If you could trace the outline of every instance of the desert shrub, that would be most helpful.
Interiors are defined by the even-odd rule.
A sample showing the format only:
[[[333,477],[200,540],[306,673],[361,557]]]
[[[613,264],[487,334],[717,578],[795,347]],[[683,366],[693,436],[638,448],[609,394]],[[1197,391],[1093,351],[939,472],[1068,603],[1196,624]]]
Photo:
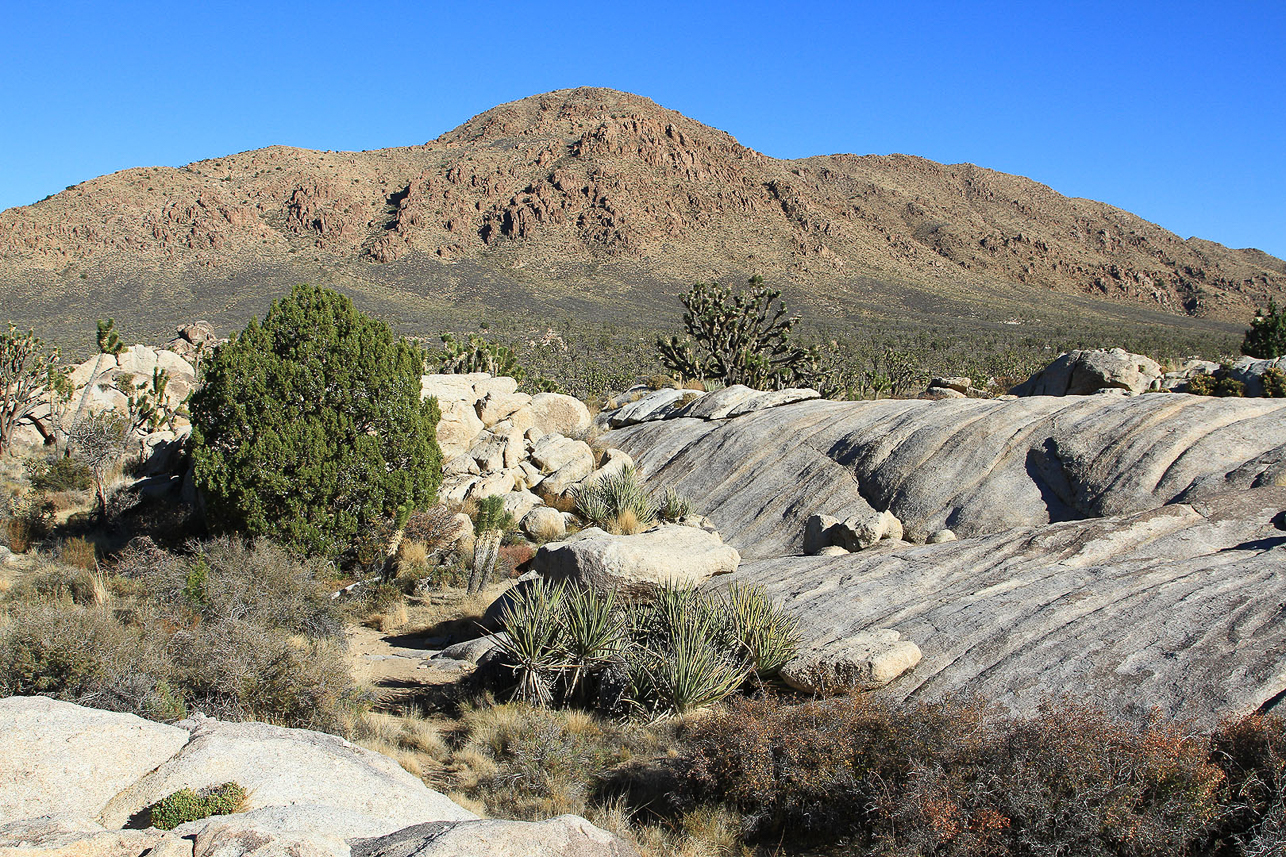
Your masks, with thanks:
[[[1186,385],[1186,391],[1194,395],[1211,396],[1215,395],[1216,380],[1213,375],[1203,374],[1197,374],[1189,378]]]
[[[93,477],[87,465],[78,459],[68,456],[56,455],[43,460],[34,461],[29,465],[28,474],[32,488],[37,491],[46,492],[85,491],[93,487]]]
[[[1207,761],[1205,742],[1187,737],[1179,725],[1136,726],[1115,722],[1100,712],[1070,705],[1053,706],[1031,717],[1014,718],[992,707],[966,703],[912,706],[899,710],[857,696],[789,705],[770,698],[735,702],[726,712],[696,723],[689,736],[688,787],[722,799],[743,812],[751,839],[782,836],[815,841],[845,839],[883,853],[965,855],[1012,854],[1138,855],[1183,853],[1204,842],[1216,814],[1223,773]]]
[[[404,527],[404,539],[423,545],[426,552],[426,560],[432,556],[439,555],[450,547],[453,540],[458,534],[458,525],[454,514],[446,506],[438,504],[426,510],[414,511],[408,518]]]
[[[47,501],[36,504],[28,500],[11,503],[7,516],[0,523],[0,534],[9,548],[17,553],[26,553],[49,534],[53,521],[53,505]]]
[[[98,569],[97,550],[93,544],[81,538],[74,537],[60,541],[55,550],[55,557],[63,564],[90,571]]]
[[[1258,311],[1243,339],[1241,350],[1243,354],[1260,359],[1271,359],[1286,355],[1286,313],[1279,309],[1271,299],[1266,310],[1262,309]]]
[[[99,576],[82,567],[51,563],[24,580],[15,588],[14,597],[29,601],[63,601],[84,606],[102,606],[108,598],[104,583]]]
[[[499,549],[499,556],[496,569],[498,577],[503,580],[517,576],[519,567],[533,558],[534,554],[534,549],[532,545],[526,542],[516,544],[502,545]]]
[[[319,560],[299,560],[281,546],[262,538],[250,543],[230,537],[221,537],[208,541],[191,543],[187,554],[180,555],[163,550],[148,538],[137,539],[124,550],[110,570],[117,575],[139,581],[157,609],[168,615],[179,616],[195,613],[208,622],[237,619],[261,624],[290,633],[320,638],[337,636],[340,631],[340,616],[327,584],[332,570]]]
[[[9,607],[7,620],[0,624],[0,696],[23,695],[44,695],[98,708],[139,713],[166,669],[162,649],[163,642],[154,630],[138,626],[125,626],[103,609],[80,606],[63,599],[18,601]]]
[[[1273,398],[1286,398],[1286,373],[1275,367],[1269,367],[1261,374],[1261,382],[1263,386],[1263,396]]]
[[[654,522],[657,516],[657,503],[645,492],[635,467],[627,466],[619,471],[600,478],[592,483],[576,487],[572,492],[573,509],[580,518],[588,524],[614,530],[618,532],[635,531]]]
[[[399,518],[408,510],[431,506],[441,479],[441,456],[436,442],[437,402],[419,399],[424,352],[406,341],[395,340],[387,325],[356,311],[348,298],[326,289],[300,286],[272,305],[262,323],[254,321],[232,341],[220,347],[205,365],[202,387],[194,394],[191,407],[196,480],[205,492],[209,520],[219,528],[258,536],[271,535],[296,551],[337,557],[379,521]]]
[[[198,792],[185,788],[166,796],[148,808],[151,826],[163,830],[170,830],[184,823],[214,816],[231,814],[241,811],[248,795],[246,789],[235,782],[229,782]]]
[[[1210,758],[1224,773],[1227,779],[1227,798],[1219,826],[1220,840],[1229,844],[1238,844],[1247,855],[1279,853],[1286,842],[1286,726],[1279,717],[1254,715],[1239,720],[1223,722],[1210,738]]]
[[[514,704],[494,707],[472,708],[464,712],[454,754],[454,765],[471,767],[476,780],[468,790],[470,796],[484,801],[489,811],[508,817],[535,820],[569,812],[585,814],[602,772],[633,756],[657,749],[656,736],[626,724],[613,723],[576,711],[557,711]]]

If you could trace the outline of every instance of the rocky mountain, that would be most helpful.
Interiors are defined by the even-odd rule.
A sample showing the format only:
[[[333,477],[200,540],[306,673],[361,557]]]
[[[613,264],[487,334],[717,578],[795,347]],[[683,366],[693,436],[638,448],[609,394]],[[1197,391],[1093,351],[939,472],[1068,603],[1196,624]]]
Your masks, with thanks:
[[[470,306],[636,317],[639,309],[677,315],[675,296],[694,281],[761,274],[805,309],[828,316],[934,313],[998,320],[1070,309],[1108,315],[1137,310],[1242,323],[1265,298],[1286,296],[1286,262],[1263,253],[1180,237],[1124,211],[1091,200],[1069,199],[1036,182],[966,164],[944,165],[913,156],[835,155],[780,161],[744,147],[730,136],[636,95],[583,87],[539,95],[494,108],[421,146],[362,152],[324,152],[276,146],[175,167],[144,167],[98,177],[35,204],[0,212],[0,289],[13,320],[54,329],[113,312],[144,334],[199,315],[236,327],[294,282],[306,280],[337,286],[406,327],[417,327],[438,308]]]

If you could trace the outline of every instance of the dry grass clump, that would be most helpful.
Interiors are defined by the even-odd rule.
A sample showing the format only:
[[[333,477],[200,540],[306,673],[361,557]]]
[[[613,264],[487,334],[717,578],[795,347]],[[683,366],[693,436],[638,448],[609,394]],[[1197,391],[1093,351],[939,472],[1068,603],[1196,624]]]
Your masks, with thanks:
[[[442,770],[449,755],[449,749],[437,725],[418,714],[395,714],[365,711],[349,729],[348,736],[354,743],[393,758],[404,769],[418,777],[432,779]]]
[[[55,555],[58,561],[66,565],[87,570],[96,571],[98,567],[97,551],[94,545],[82,538],[74,537],[60,542],[55,551]]]

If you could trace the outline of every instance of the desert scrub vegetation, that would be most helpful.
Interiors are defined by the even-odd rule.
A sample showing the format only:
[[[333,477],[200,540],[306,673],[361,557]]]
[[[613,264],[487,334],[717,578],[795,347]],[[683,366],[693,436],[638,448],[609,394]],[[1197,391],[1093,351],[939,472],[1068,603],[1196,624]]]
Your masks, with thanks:
[[[650,494],[643,485],[636,468],[631,464],[619,470],[573,488],[571,510],[588,526],[596,526],[616,534],[635,534],[659,521],[675,522],[694,513],[692,503],[672,488],[665,488],[658,497]]]
[[[247,796],[247,790],[236,782],[228,782],[200,792],[185,788],[168,795],[148,808],[148,815],[151,826],[164,830],[170,830],[184,823],[219,815],[232,814],[243,810]]]
[[[202,385],[192,397],[193,449],[196,481],[205,493],[208,520],[219,530],[254,536],[270,535],[299,552],[337,558],[382,524],[433,504],[441,477],[441,454],[435,437],[439,414],[435,399],[420,400],[420,378],[426,357],[418,346],[394,338],[388,326],[357,311],[347,297],[323,288],[300,286],[272,305],[262,322],[253,321],[233,340],[218,349],[205,363]]]
[[[222,538],[191,544],[184,554],[170,553],[146,539],[136,540],[100,573],[69,565],[50,557],[0,602],[0,695],[41,695],[167,721],[180,719],[193,709],[224,719],[255,720],[341,732],[365,703],[363,694],[353,683],[342,655],[341,616],[330,595],[330,569],[319,562],[301,562],[273,543]]]
[[[638,712],[651,717],[682,714],[722,700],[755,680],[771,679],[794,652],[798,642],[794,623],[772,603],[761,588],[733,586],[726,595],[708,594],[688,587],[668,587],[628,602],[614,592],[572,587],[539,579],[514,590],[500,615],[505,635],[496,637],[504,666],[510,670],[508,691],[515,699],[538,706],[557,704],[620,713]]]

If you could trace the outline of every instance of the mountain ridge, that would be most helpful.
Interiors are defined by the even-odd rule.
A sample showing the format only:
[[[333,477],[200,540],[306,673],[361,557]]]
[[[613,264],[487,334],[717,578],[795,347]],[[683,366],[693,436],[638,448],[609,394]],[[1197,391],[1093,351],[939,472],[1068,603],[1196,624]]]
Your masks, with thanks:
[[[1035,181],[968,164],[943,165],[917,156],[832,154],[780,161],[741,145],[733,137],[635,94],[580,87],[533,96],[491,108],[422,145],[355,152],[327,152],[275,145],[176,167],[140,167],[89,180],[34,204],[0,211],[0,290],[22,323],[57,322],[100,299],[128,314],[145,302],[159,325],[222,312],[232,324],[253,314],[292,280],[328,281],[369,303],[386,304],[410,326],[430,307],[474,302],[479,306],[530,305],[574,312],[648,310],[668,304],[693,281],[762,275],[823,316],[880,310],[992,318],[1032,316],[1050,304],[1102,313],[1141,312],[1219,322],[1245,321],[1259,304],[1286,296],[1286,262],[1254,249],[1238,250],[1198,238],[1186,239],[1103,202],[1066,197]]]

